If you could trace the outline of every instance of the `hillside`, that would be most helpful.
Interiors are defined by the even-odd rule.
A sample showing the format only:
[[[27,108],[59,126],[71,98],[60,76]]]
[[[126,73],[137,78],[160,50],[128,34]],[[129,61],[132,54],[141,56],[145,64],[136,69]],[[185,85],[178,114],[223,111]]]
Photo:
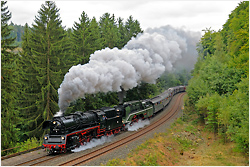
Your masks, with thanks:
[[[198,61],[193,72],[193,78],[189,81],[189,85],[187,89],[188,97],[188,101],[187,105],[193,107],[193,108],[198,116],[205,124],[207,129],[211,130],[214,134],[224,138],[225,143],[233,141],[237,144],[238,149],[247,154],[248,154],[249,144],[249,2],[241,2],[237,8],[229,15],[229,18],[221,31],[216,32],[210,29],[206,29],[203,37],[198,45],[199,57]]]
[[[185,109],[183,118],[179,118],[172,125],[171,129],[168,129],[166,132],[155,134],[153,138],[146,141],[130,152],[126,158],[120,159],[115,159],[111,160],[106,164],[102,164],[100,165],[113,166],[248,166],[249,162],[248,157],[244,154],[238,152],[236,144],[234,142],[224,143],[222,138],[218,137],[219,136],[214,137],[213,133],[208,131],[200,121],[195,112],[193,112],[189,109]]]

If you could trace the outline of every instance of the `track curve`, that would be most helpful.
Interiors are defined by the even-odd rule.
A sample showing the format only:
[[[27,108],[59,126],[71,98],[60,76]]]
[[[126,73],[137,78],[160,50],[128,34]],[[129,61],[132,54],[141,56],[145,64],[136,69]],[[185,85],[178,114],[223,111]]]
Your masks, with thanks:
[[[167,112],[163,111],[164,115],[158,120],[151,124],[129,135],[125,138],[119,140],[115,142],[112,142],[101,148],[88,151],[88,153],[83,153],[83,152],[79,154],[75,153],[71,154],[71,153],[67,154],[57,155],[52,157],[48,155],[47,157],[45,153],[43,153],[38,157],[31,159],[22,159],[20,162],[16,163],[4,163],[4,165],[2,161],[2,166],[26,166],[45,165],[45,166],[49,165],[70,166],[74,166],[86,164],[88,162],[93,162],[90,160],[93,160],[106,154],[108,155],[108,153],[113,151],[141,137],[155,129],[163,124],[167,121],[173,118],[177,111],[181,109],[180,105],[182,101],[181,99],[185,93],[181,93],[176,95],[177,96],[175,101],[170,101],[171,105],[169,105]]]
[[[153,124],[150,125],[140,130],[136,133],[134,133],[129,136],[104,147],[94,151],[88,154],[83,157],[78,157],[76,158],[63,163],[59,164],[59,166],[74,166],[81,165],[88,161],[92,160],[101,156],[112,151],[117,148],[127,144],[146,134],[158,127],[173,117],[177,112],[180,108],[181,100],[183,96],[186,93],[182,93],[178,96],[177,101],[167,114],[166,114],[159,120]]]

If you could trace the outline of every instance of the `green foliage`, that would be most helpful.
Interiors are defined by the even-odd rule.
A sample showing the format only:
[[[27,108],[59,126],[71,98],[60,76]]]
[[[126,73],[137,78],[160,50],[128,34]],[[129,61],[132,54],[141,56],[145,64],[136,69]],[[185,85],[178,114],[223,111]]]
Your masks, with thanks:
[[[90,24],[90,20],[85,12],[83,11],[80,18],[79,19],[80,22],[79,23],[75,22],[72,30],[73,30],[71,39],[72,51],[73,51],[72,53],[74,56],[75,61],[76,59],[76,63],[74,64],[84,64],[88,62],[89,56],[91,52],[90,49],[91,44],[89,44],[90,40],[89,41],[87,37],[90,35],[89,28]]]
[[[12,15],[11,14],[8,9],[8,6],[6,6],[7,2],[8,1],[1,1],[1,53],[5,53],[9,48],[9,51],[14,49],[16,47],[12,45],[14,44],[15,38],[10,36],[11,32],[11,26],[8,25],[8,21],[10,20]]]
[[[21,39],[24,33],[24,26],[15,24],[11,22],[10,27],[12,30],[10,35],[11,37],[16,39],[14,43],[15,46],[21,47],[22,41],[21,43],[22,39]]]
[[[210,55],[213,55],[215,50],[214,45],[215,40],[214,42],[215,31],[213,29],[212,31],[210,27],[209,29],[201,30],[205,32],[204,36],[201,39],[200,45],[199,46],[201,47],[198,47],[198,52],[203,55],[203,59],[204,58]]]
[[[125,24],[125,32],[126,36],[124,37],[126,37],[124,42],[126,42],[125,44],[130,40],[131,40],[132,37],[136,37],[137,35],[138,34],[143,32],[140,27],[140,23],[136,20],[135,21],[131,15],[130,15]]]
[[[120,162],[121,161],[118,157],[117,159],[113,159],[108,161],[106,165],[105,163],[105,165],[101,163],[101,166],[120,166],[121,165]]]
[[[197,130],[193,125],[189,125],[185,127],[185,131],[192,133],[198,132],[197,131]],[[179,124],[180,124],[180,123],[179,122]],[[181,125],[182,125],[182,124],[181,123]]]
[[[218,127],[218,120],[217,122],[218,114],[218,110],[220,106],[221,96],[217,93],[215,93],[211,95],[208,94],[204,97],[199,99],[196,105],[197,108],[200,114],[206,115],[205,118],[205,124],[207,124],[216,134]]]
[[[147,153],[143,159],[144,160],[138,160],[136,163],[141,166],[158,166],[159,164],[157,162],[157,155],[156,154],[148,153]]]
[[[20,64],[22,64],[21,79],[22,79],[20,91],[21,91],[20,102],[20,110],[25,121],[20,126],[24,132],[23,137],[26,138],[32,136],[41,137],[43,133],[41,126],[44,121],[51,118],[59,109],[57,104],[58,98],[57,90],[61,82],[66,71],[73,64],[68,60],[72,59],[68,55],[69,48],[67,35],[62,26],[58,11],[59,11],[54,2],[46,1],[41,7],[36,18],[35,17],[34,23],[30,29],[26,24],[22,43],[23,51],[20,58]]]
[[[238,144],[239,149],[244,151],[248,151],[249,137],[249,91],[248,93],[249,87],[249,78],[243,78],[242,81],[237,84],[236,83],[237,88],[233,93],[232,95],[223,98],[222,102],[221,100],[221,105],[218,111],[218,119],[223,128],[220,132],[221,135],[225,135]],[[227,129],[226,131],[223,129]]]
[[[193,77],[189,82],[189,85],[187,91],[189,98],[189,105],[193,105],[199,115],[205,122],[207,126],[213,130],[215,134],[222,135],[226,141],[229,139],[236,142],[240,150],[248,154],[249,142],[249,94],[249,76],[248,72],[249,70],[249,22],[249,2],[241,2],[237,8],[229,15],[229,18],[221,31],[217,32],[207,28],[203,37],[198,45],[199,58],[192,73]]]
[[[134,88],[127,91],[126,94],[126,98],[125,96],[124,101],[128,101],[144,99],[150,98],[151,96],[155,94],[156,90],[157,90],[156,85],[152,84],[145,83],[141,83],[140,85]]]
[[[42,139],[40,142],[38,141],[37,140],[34,136],[33,138],[30,138],[23,142],[19,142],[14,145],[14,149],[9,150],[5,151],[2,150],[2,156],[5,155],[10,155],[16,152],[20,152],[24,151],[38,147],[42,145]]]
[[[186,150],[191,147],[192,147],[193,142],[192,141],[188,139],[185,139],[177,137],[175,139],[178,144],[180,145],[181,149],[185,151]]]
[[[19,147],[14,151],[19,152],[24,151],[34,148],[38,147],[42,145],[42,139],[40,142],[38,141],[37,140],[35,137],[31,137],[33,138],[30,138],[23,142],[17,143],[15,147]]]
[[[10,37],[11,30],[9,27],[8,22],[11,18],[11,14],[8,9],[6,5],[7,2],[1,1],[1,150],[6,149],[14,146],[19,139],[18,137],[20,129],[17,126],[18,121],[20,121],[19,116],[19,112],[16,105],[17,101],[18,93],[17,95],[16,91],[19,85],[18,78],[18,68],[17,63],[18,59],[18,55],[11,52],[15,47],[13,45],[15,38]]]
[[[100,26],[101,36],[104,40],[103,44],[105,47],[114,48],[118,39],[118,29],[116,25],[114,13],[112,16],[108,13],[104,13],[102,17],[100,17],[100,23],[99,21]]]
[[[249,17],[249,1],[245,1],[240,3],[238,7],[229,15],[229,18],[227,22],[223,25],[223,29],[221,32],[223,35],[223,39],[227,45],[228,54],[231,56],[231,60],[228,65],[238,68],[236,69],[241,69],[244,73],[248,73],[249,69]]]

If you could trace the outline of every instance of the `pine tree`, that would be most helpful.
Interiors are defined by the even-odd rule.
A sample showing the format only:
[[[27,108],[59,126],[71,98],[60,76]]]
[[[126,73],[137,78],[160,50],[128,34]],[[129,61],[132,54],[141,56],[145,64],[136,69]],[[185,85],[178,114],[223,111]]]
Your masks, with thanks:
[[[22,50],[20,59],[19,63],[20,69],[20,87],[19,89],[20,95],[18,98],[18,103],[20,113],[20,117],[22,117],[22,123],[20,124],[20,128],[22,132],[22,136],[20,136],[21,141],[25,141],[27,139],[32,136],[31,130],[34,130],[34,127],[38,126],[36,122],[37,116],[34,111],[37,111],[37,107],[35,102],[34,102],[37,97],[37,93],[40,92],[40,88],[37,85],[39,84],[36,78],[38,74],[34,69],[32,63],[33,65],[32,47],[31,49],[30,42],[30,35],[31,31],[29,26],[25,23],[24,30],[24,34],[22,37]]]
[[[13,44],[15,40],[14,36],[13,38],[10,37],[11,31],[10,27],[7,22],[11,19],[11,14],[8,9],[8,7],[5,7],[7,1],[1,1],[1,43],[2,53],[4,53],[14,49],[15,47]]]
[[[58,95],[57,91],[63,79],[64,75],[73,64],[69,62],[72,58],[68,57],[67,58],[69,49],[67,33],[62,26],[58,8],[57,8],[55,3],[50,1],[46,1],[45,4],[42,4],[41,8],[38,12],[38,16],[35,17],[34,23],[29,34],[27,43],[23,43],[24,51],[24,58],[26,58],[25,62],[30,62],[30,66],[27,66],[24,70],[24,74],[29,81],[24,89],[26,94],[29,94],[29,99],[24,103],[29,110],[29,114],[33,116],[32,121],[31,119],[29,125],[33,125],[34,128],[30,129],[31,130],[29,135],[35,135],[40,138],[42,132],[41,130],[41,126],[44,121],[51,118],[59,109],[57,102],[58,100]],[[32,76],[33,78],[29,80]]]
[[[18,55],[16,55],[12,52],[15,47],[13,45],[15,38],[10,38],[11,29],[9,27],[8,22],[11,18],[11,14],[8,9],[8,7],[5,7],[7,2],[1,1],[1,150],[8,148],[13,147],[18,140],[19,129],[16,126],[19,120],[18,118],[19,113],[16,107],[17,102],[16,99],[18,95],[16,91],[18,87],[18,66],[17,68]]]
[[[100,18],[100,22],[99,22],[101,30],[101,37],[103,38],[104,42],[104,47],[108,47],[112,49],[113,48],[116,46],[118,39],[118,29],[116,25],[115,18],[115,17],[113,14],[111,17],[109,13],[106,13]]]
[[[88,43],[88,53],[87,51],[88,56],[93,53],[97,50],[98,50],[102,49],[103,45],[103,39],[101,38],[100,29],[98,23],[95,18],[95,16],[91,21],[89,26],[87,30],[88,32],[88,37],[87,35],[86,40]]]
[[[126,37],[126,31],[125,26],[123,22],[123,20],[120,16],[117,21],[118,23],[118,37],[117,46],[119,49],[123,48],[128,41]]]
[[[74,57],[78,65],[79,63],[84,64],[88,62],[89,55],[88,54],[88,47],[87,45],[88,41],[86,40],[86,36],[87,38],[89,32],[88,31],[89,23],[90,21],[86,13],[83,11],[80,18],[79,19],[80,23],[74,22],[73,29],[72,38],[71,38]]]
[[[131,40],[132,37],[136,37],[138,33],[142,33],[143,32],[140,27],[140,23],[136,20],[134,20],[132,16],[128,16],[130,17],[128,18],[125,24],[126,32],[126,39],[127,43],[130,39]]]

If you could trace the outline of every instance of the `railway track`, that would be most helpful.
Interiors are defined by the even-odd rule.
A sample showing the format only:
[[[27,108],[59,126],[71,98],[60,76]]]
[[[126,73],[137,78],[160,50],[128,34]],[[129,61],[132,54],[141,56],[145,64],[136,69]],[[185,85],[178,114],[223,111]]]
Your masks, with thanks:
[[[44,156],[30,160],[14,165],[17,166],[34,166],[38,164],[40,164],[44,162],[52,159],[56,157],[51,157],[50,155],[50,157],[46,155]]]
[[[42,148],[40,145],[39,147],[37,147],[30,149],[20,152],[9,155],[8,155],[1,157],[1,160],[3,160],[13,157],[21,155],[32,151],[38,150]],[[10,148],[13,149],[15,148]]]
[[[40,164],[44,164],[42,163],[47,162],[55,159],[56,158],[63,158],[63,157],[68,155],[71,153],[65,153],[67,154],[53,155],[46,155],[36,158],[29,160],[26,161],[15,165],[16,166],[36,166]]]
[[[136,133],[134,133],[127,137],[115,142],[111,144],[96,150],[86,155],[79,157],[76,158],[63,163],[59,164],[59,166],[76,166],[81,165],[89,161],[99,157],[112,151],[118,148],[119,147],[123,146],[150,132],[163,124],[174,116],[181,107],[180,104],[181,104],[181,100],[183,96],[186,93],[181,93],[178,97],[176,102],[169,112],[153,124],[146,127],[142,129]]]
[[[169,109],[168,113],[163,115],[159,120],[154,123],[149,125],[134,133],[125,138],[119,140],[115,142],[96,150],[90,152],[90,153],[82,155],[79,157],[74,158],[68,161],[61,163],[57,164],[60,166],[74,166],[81,165],[87,162],[99,157],[112,151],[129,143],[133,141],[150,132],[163,124],[174,116],[181,107],[180,105],[181,103],[182,96],[186,93],[182,93],[177,95],[178,96],[176,101],[173,106]],[[65,154],[64,154],[53,156],[44,155],[40,157],[29,160],[26,161],[21,163],[15,164],[15,166],[32,166],[41,165],[50,161],[55,161],[55,159],[63,159],[63,155],[64,156],[70,155],[67,153]]]

